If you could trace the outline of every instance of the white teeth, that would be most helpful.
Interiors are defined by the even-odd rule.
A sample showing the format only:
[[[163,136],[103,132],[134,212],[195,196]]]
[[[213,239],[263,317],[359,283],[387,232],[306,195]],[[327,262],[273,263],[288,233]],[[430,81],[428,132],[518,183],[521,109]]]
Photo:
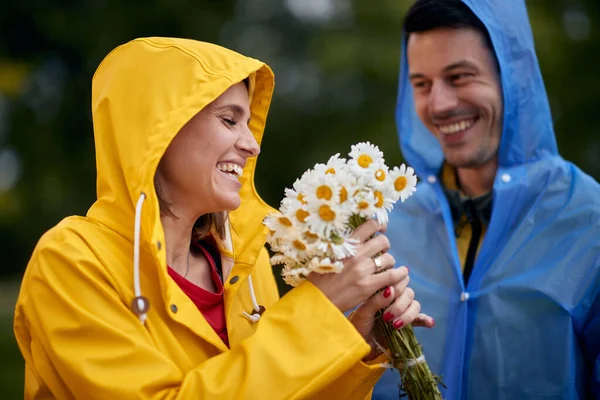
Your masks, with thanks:
[[[469,128],[473,125],[475,121],[473,120],[464,120],[459,122],[447,125],[444,125],[439,127],[440,131],[444,134],[450,134],[459,132],[465,130]]]
[[[232,172],[239,177],[241,177],[243,173],[243,169],[239,165],[230,163],[225,163],[227,164],[221,164],[217,165],[217,167],[220,171],[227,172]]]

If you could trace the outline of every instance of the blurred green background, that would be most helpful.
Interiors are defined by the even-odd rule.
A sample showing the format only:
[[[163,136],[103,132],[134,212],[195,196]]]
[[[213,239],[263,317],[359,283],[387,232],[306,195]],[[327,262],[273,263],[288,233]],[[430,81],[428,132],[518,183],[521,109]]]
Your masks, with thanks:
[[[103,57],[116,46],[136,37],[157,35],[185,37],[217,43],[269,63],[276,73],[276,90],[258,166],[257,185],[263,198],[276,206],[286,188],[306,169],[336,152],[347,153],[350,145],[366,139],[381,146],[389,166],[402,162],[393,118],[396,98],[402,17],[412,1],[402,0],[242,0],[232,1],[200,0],[192,1],[175,0],[120,1],[114,0],[2,0],[0,7],[0,247],[0,385],[3,399],[23,398],[23,363],[12,334],[12,313],[21,275],[39,235],[69,214],[84,214],[95,198],[95,166],[90,106],[91,76]],[[528,0],[539,58],[550,99],[561,154],[598,180],[600,176],[600,121],[593,118],[599,105],[600,81],[596,76],[600,59],[600,3],[596,0]]]

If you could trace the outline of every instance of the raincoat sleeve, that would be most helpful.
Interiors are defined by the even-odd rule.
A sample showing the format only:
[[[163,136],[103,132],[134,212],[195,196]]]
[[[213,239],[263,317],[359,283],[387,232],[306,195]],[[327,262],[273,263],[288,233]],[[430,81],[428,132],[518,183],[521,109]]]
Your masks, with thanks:
[[[320,399],[324,400],[334,399],[357,400],[371,400],[373,388],[385,370],[380,364],[389,362],[389,360],[384,354],[374,360],[367,363],[359,362],[356,364],[346,373],[342,377],[315,396],[310,398],[315,400]]]
[[[154,344],[148,332],[152,318],[161,318],[162,310],[151,310],[145,327],[124,302],[114,279],[98,261],[86,251],[62,241],[57,245],[41,247],[35,252],[26,274],[15,314],[15,334],[27,364],[35,366],[35,375],[28,379],[44,380],[57,398],[109,399],[180,399],[201,398],[248,399],[294,399],[316,396],[334,382],[339,388],[360,376],[366,367],[357,364],[369,352],[369,346],[346,319],[315,286],[306,282],[290,292],[264,314],[254,335],[230,350],[210,358],[185,373]],[[53,383],[49,376],[59,376],[63,384]],[[68,393],[54,393],[62,387],[68,387]]]

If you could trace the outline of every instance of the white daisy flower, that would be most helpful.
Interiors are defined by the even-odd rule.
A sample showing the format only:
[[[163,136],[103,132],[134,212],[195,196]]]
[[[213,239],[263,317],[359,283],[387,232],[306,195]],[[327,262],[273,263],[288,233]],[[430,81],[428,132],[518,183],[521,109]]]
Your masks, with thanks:
[[[385,196],[383,192],[376,190],[373,193],[376,200],[375,206],[376,212],[375,210],[375,215],[379,223],[383,224],[387,224],[388,220],[388,214],[393,208],[394,204],[393,199],[388,196]]]
[[[368,174],[361,176],[360,180],[363,185],[369,186],[376,190],[384,192],[390,187],[391,183],[389,176],[389,168],[383,162],[374,164],[374,168],[370,170]]]
[[[304,239],[300,236],[289,237],[284,247],[282,245],[282,251],[284,255],[288,257],[301,262],[308,259],[313,257],[318,251],[318,245],[315,243],[310,243]]]
[[[307,243],[312,244],[319,242],[321,240],[320,236],[315,233],[314,233],[309,230],[307,230],[302,233],[302,237]]]
[[[377,209],[376,205],[378,201],[374,194],[374,192],[368,188],[364,188],[356,191],[353,197],[354,209],[354,213],[359,215],[365,218],[371,218],[376,213]]]
[[[358,176],[371,173],[374,168],[381,163],[384,163],[383,153],[379,149],[377,146],[370,144],[370,142],[364,142],[352,146],[349,155],[351,158],[348,162],[351,172]]]
[[[318,203],[322,202],[333,203],[339,203],[340,188],[335,175],[315,171],[310,180],[303,183],[303,192],[306,193],[306,197],[307,207],[310,208],[312,203]]]
[[[284,265],[285,268],[290,268],[294,265],[296,264],[296,260],[292,258],[282,254],[279,253],[274,255],[270,258],[270,262],[272,266],[277,265]]]
[[[340,154],[339,153],[334,155],[330,158],[326,164],[319,164],[315,165],[314,170],[319,173],[334,175],[339,175],[346,172],[347,165],[346,163],[346,159],[342,158],[339,158]]]
[[[417,178],[412,167],[406,167],[405,163],[399,167],[394,167],[390,174],[390,178],[393,183],[393,192],[390,194],[395,202],[399,199],[403,202],[413,194],[416,190]]]
[[[305,194],[293,189],[285,188],[285,198],[281,202],[280,207],[280,211],[288,216],[293,215],[296,208],[302,207],[306,205]],[[295,186],[301,187],[300,181],[296,181]],[[294,212],[289,212],[290,208],[294,209]]]
[[[307,181],[308,182],[312,181],[315,174],[316,173],[314,169],[309,169],[302,174],[301,178],[296,180],[293,185],[293,189],[299,194],[305,195],[303,190],[304,186],[305,185]],[[304,199],[299,199],[300,201],[304,201]]]
[[[292,221],[288,217],[282,213],[273,213],[268,215],[265,219],[263,223],[269,228],[273,237],[279,237],[295,233],[296,231]]]
[[[306,278],[299,275],[287,274],[282,272],[282,276],[284,281],[289,285],[293,287],[296,287],[306,280]]]
[[[283,200],[280,209],[286,218],[287,217],[298,230],[303,230],[307,228],[305,226],[306,222],[306,218],[309,214],[305,206],[306,202],[304,204],[295,197],[290,197]]]
[[[309,216],[306,219],[307,224],[311,232],[318,234],[322,238],[328,241],[332,234],[332,233],[339,236],[345,229],[349,215],[339,204],[325,201],[316,201],[314,202],[309,202],[308,207]]]
[[[308,276],[311,272],[308,268],[304,267],[299,267],[297,268],[286,268],[282,270],[282,276],[285,282],[294,287],[305,281]]]
[[[344,266],[342,262],[333,260],[329,258],[319,259],[314,257],[309,264],[309,268],[312,272],[321,273],[321,274],[326,273],[340,273]]]
[[[277,236],[275,231],[269,231],[269,232],[266,238],[266,241],[270,246],[273,252],[282,252],[283,238]]]
[[[340,237],[333,241],[328,242],[324,241],[319,242],[318,249],[320,252],[327,255],[333,259],[341,260],[342,259],[356,255],[356,244],[360,243],[358,240],[345,236],[344,237]]]

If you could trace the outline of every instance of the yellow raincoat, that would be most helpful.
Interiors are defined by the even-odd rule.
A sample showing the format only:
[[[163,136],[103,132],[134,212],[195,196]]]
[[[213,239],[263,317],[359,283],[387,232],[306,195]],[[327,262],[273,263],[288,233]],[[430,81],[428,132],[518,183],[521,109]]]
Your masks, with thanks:
[[[260,144],[273,89],[273,74],[266,64],[211,44],[179,39],[143,38],[118,47],[101,63],[93,79],[92,97],[98,178],[97,199],[85,217],[68,217],[41,238],[27,267],[16,307],[14,329],[19,346],[26,362],[25,399],[290,399],[309,398],[344,399],[369,397],[371,389],[383,370],[376,362],[371,366],[359,362],[371,349],[338,309],[315,286],[306,282],[279,299],[267,252],[264,247],[266,232],[261,222],[270,209],[256,194],[253,178],[257,159],[248,159],[242,178],[242,207],[229,214],[227,237],[219,244],[225,273],[224,298],[230,348],[226,347],[189,298],[168,275],[163,232],[153,181],[155,170],[170,141],[188,120],[232,85],[250,77],[251,119],[250,128]],[[146,316],[132,312],[132,300],[143,294],[151,304]],[[253,309],[267,308],[258,321]]]

